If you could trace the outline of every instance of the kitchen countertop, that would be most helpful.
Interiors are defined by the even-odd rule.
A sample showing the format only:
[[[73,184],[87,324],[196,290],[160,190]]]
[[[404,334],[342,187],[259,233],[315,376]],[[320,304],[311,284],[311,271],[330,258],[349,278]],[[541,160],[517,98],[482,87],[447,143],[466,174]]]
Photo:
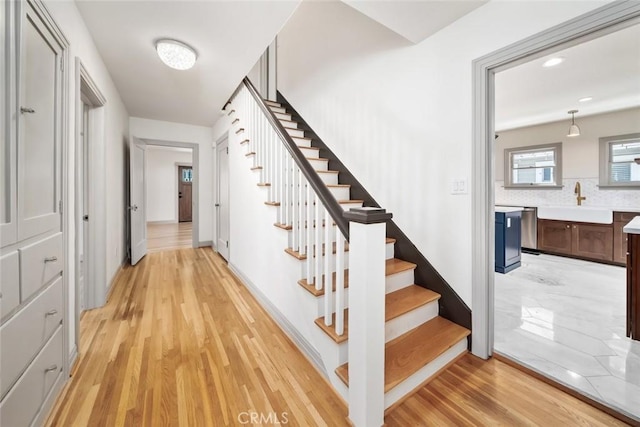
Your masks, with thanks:
[[[495,212],[508,213],[522,211],[525,209],[523,207],[507,206],[495,206]]]
[[[623,231],[624,233],[633,234],[640,234],[640,216],[637,216],[626,225],[624,226]]]
[[[589,208],[600,209],[598,208],[606,209],[610,209],[614,212],[636,212],[640,214],[640,207],[619,207],[599,206],[584,204],[583,207]],[[567,205],[545,204],[530,204],[522,206],[526,207],[543,207],[547,206],[552,207],[557,207],[562,206],[573,207],[573,206],[577,207],[577,205]],[[515,206],[504,203],[496,203],[496,207],[508,207],[510,208]]]

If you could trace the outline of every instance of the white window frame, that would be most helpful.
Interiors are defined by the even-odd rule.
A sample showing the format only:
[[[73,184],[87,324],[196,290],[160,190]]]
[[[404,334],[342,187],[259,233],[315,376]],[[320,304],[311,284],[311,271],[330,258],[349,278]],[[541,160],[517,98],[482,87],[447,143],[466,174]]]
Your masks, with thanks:
[[[504,188],[533,189],[555,189],[562,188],[562,142],[555,143],[520,147],[504,148]],[[555,183],[551,184],[539,183],[513,183],[513,171],[512,156],[517,153],[550,151],[554,151],[554,158],[555,162],[554,171]]]
[[[617,143],[636,140],[640,140],[640,133],[632,133],[634,134],[618,135],[599,138],[600,149],[599,162],[599,187],[620,188],[640,188],[640,181],[634,181],[626,183],[622,182],[610,182],[610,170],[611,160],[610,156],[611,150],[610,148],[613,143]]]

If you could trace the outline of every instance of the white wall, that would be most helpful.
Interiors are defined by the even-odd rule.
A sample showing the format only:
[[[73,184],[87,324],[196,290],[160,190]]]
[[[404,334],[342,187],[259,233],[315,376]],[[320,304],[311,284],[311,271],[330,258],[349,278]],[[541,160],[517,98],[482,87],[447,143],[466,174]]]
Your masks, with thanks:
[[[199,144],[199,172],[200,176],[195,179],[199,179],[199,232],[198,241],[202,243],[213,241],[212,221],[213,215],[213,195],[212,178],[214,170],[212,148],[212,128],[178,123],[131,117],[130,122],[130,136],[145,139],[179,142]],[[218,113],[212,111],[212,115]]]
[[[590,206],[606,206],[614,208],[636,207],[640,206],[640,190],[599,189],[599,138],[640,132],[640,107],[609,113],[576,118],[576,123],[580,126],[581,135],[577,137],[566,137],[570,120],[562,121],[498,132],[499,136],[495,144],[496,203],[532,206],[548,204],[575,204],[574,186],[576,181],[581,181],[583,193],[587,198],[583,205]],[[558,142],[562,142],[563,188],[546,190],[536,189],[504,189],[504,149]]]
[[[471,195],[450,195],[451,180],[465,178],[472,189],[472,60],[600,6],[607,2],[564,1],[560,2],[519,1],[515,2],[489,2],[417,45],[411,45],[404,39],[340,2],[303,2],[278,36],[278,88],[382,206],[394,214],[394,219],[467,304],[471,305],[471,232],[472,226]]]
[[[170,222],[177,223],[179,219],[178,214],[178,163],[182,165],[192,165],[192,150],[188,149],[154,146],[148,146],[146,152],[146,192],[147,196],[146,205],[147,222]]]
[[[107,101],[105,107],[105,154],[103,158],[106,164],[106,188],[107,200],[100,204],[106,208],[107,245],[106,252],[106,283],[108,287],[126,256],[125,203],[124,161],[129,131],[128,113],[120,97],[83,21],[73,1],[44,1],[46,6],[70,43],[69,52],[69,67],[66,74],[69,90],[67,131],[69,136],[66,161],[68,168],[66,188],[69,203],[65,208],[69,214],[67,223],[69,255],[66,268],[69,288],[69,311],[67,316],[69,331],[69,352],[73,351],[75,344],[75,282],[74,278],[75,264],[75,219],[73,215],[75,194],[74,188],[76,179],[74,166],[75,152],[75,86],[76,76],[74,64],[76,56],[80,59]]]

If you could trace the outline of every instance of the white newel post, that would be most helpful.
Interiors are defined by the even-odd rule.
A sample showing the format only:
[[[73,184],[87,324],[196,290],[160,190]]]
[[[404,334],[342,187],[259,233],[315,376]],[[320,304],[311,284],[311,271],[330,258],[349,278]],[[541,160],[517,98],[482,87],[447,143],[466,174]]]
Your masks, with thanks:
[[[344,213],[344,217],[350,221],[349,256],[349,354],[348,358],[349,382],[349,419],[355,427],[376,427],[384,425],[384,382],[385,320],[385,252],[386,222],[393,216],[380,208],[355,208]]]

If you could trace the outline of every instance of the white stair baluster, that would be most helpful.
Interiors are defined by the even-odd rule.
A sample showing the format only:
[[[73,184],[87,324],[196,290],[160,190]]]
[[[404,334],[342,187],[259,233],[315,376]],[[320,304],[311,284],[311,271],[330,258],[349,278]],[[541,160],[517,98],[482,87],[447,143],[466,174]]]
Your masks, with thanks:
[[[325,207],[324,210],[324,225],[325,229],[324,250],[324,261],[325,283],[324,306],[324,319],[325,325],[330,326],[333,322],[332,314],[333,310],[333,298],[332,287],[333,283],[332,278],[332,240],[331,236],[332,226],[331,227],[332,219]],[[316,255],[321,257],[322,253]]]
[[[335,330],[337,335],[343,335],[344,331],[344,296],[345,292],[344,285],[344,272],[345,258],[344,247],[345,240],[338,226],[336,229],[336,296],[335,307],[336,313],[336,323]]]
[[[284,141],[279,138],[278,143],[278,158],[279,166],[280,182],[279,191],[280,195],[279,200],[280,204],[279,211],[280,214],[279,219],[279,223],[283,225],[285,224],[286,216],[286,196],[285,192],[286,188],[286,176],[285,172],[286,168],[285,163],[286,158],[285,155]]]
[[[299,195],[298,213],[299,223],[299,231],[300,229],[299,238],[299,253],[302,255],[306,254],[306,233],[304,227],[306,200],[306,191],[307,181],[305,177],[302,173],[298,167]]]
[[[295,251],[299,251],[299,230],[298,223],[299,217],[298,202],[299,202],[298,198],[299,192],[297,191],[298,179],[298,168],[292,157],[292,186],[291,190],[292,196],[292,249]]]
[[[310,227],[314,227],[315,241],[315,286],[316,290],[321,290],[323,286],[322,276],[323,272],[322,265],[322,243],[321,224],[322,218],[321,213],[322,211],[321,202],[318,196],[316,194],[315,201],[315,214],[314,223],[309,225]]]
[[[313,217],[312,213],[314,208],[313,203],[315,198],[315,194],[312,190],[311,186],[307,185],[306,219],[307,251],[306,267],[307,278],[307,284],[313,283],[313,259],[314,241],[313,237],[314,235],[312,225]]]

